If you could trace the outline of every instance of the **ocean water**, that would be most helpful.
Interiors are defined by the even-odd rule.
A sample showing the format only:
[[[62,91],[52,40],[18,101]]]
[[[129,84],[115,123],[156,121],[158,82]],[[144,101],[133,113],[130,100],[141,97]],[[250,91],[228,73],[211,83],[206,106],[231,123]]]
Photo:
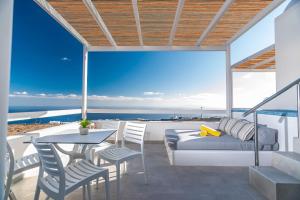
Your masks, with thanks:
[[[222,111],[218,113],[214,112],[210,114],[202,114],[198,113],[188,114],[179,114],[181,113],[176,114],[175,112],[169,113],[156,114],[140,113],[88,113],[88,120],[103,120],[107,119],[126,120],[170,120],[175,118],[179,118],[190,119],[197,117],[218,117],[224,114]],[[81,119],[81,114],[74,114],[70,115],[42,118],[24,120],[9,122],[9,124],[18,124],[23,123],[21,124],[44,123],[48,123],[51,121],[70,122],[77,121]],[[10,113],[27,112],[44,111],[55,110],[78,109],[78,107],[10,107],[9,110]]]

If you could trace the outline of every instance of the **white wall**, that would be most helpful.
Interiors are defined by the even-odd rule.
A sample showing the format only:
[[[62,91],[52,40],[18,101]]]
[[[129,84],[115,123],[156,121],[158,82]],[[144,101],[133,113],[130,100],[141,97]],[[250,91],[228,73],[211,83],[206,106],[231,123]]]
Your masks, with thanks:
[[[282,14],[276,18],[275,23],[275,37],[276,59],[276,84],[277,90],[282,88],[291,82],[300,77],[300,0],[295,4],[288,9]],[[296,89],[294,88],[277,101],[273,103],[274,107],[286,109],[296,109]]]

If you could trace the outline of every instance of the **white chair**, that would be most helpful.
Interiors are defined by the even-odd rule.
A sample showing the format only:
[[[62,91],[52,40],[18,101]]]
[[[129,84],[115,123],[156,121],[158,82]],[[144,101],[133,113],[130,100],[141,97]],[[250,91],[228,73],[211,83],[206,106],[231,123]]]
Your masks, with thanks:
[[[15,197],[11,190],[12,181],[13,177],[14,167],[14,158],[12,150],[9,144],[7,142],[7,151],[5,159],[6,169],[5,167],[6,177],[6,181],[5,185],[4,198],[2,195],[1,200],[3,197],[3,200],[11,199],[15,199]]]
[[[24,156],[19,159],[15,160],[14,157],[13,152],[9,144],[7,142],[7,147],[6,164],[7,178],[6,189],[5,193],[4,200],[8,199],[8,198],[12,200],[16,200],[16,198],[14,194],[10,188],[12,183],[13,176],[21,173],[27,170],[33,169],[34,168],[39,167],[40,163],[39,158],[37,153]]]
[[[110,121],[104,121],[102,124],[101,129],[112,129],[117,130],[114,134],[114,143],[108,142],[103,142],[100,144],[93,147],[95,157],[97,157],[97,161],[98,167],[100,164],[100,160],[99,153],[104,150],[108,148],[115,147],[119,146],[118,145],[118,138],[120,123],[119,121],[114,121],[108,120]]]
[[[147,184],[147,177],[145,164],[144,153],[144,138],[146,126],[146,124],[135,123],[127,122],[124,129],[122,140],[122,147],[119,147],[109,148],[99,153],[100,158],[113,164],[115,163],[117,175],[116,173],[117,183],[117,199],[119,199],[120,195],[120,164],[134,158],[141,156],[142,160],[142,163],[144,172],[145,184]],[[126,141],[141,145],[140,146],[140,151],[136,151],[126,147],[125,144]]]
[[[109,175],[108,170],[98,167],[86,160],[81,160],[77,162],[72,163],[64,168],[60,158],[57,152],[52,144],[41,143],[37,143],[33,140],[33,144],[37,150],[41,163],[35,195],[34,199],[38,200],[41,190],[45,192],[47,196],[56,200],[63,200],[65,196],[78,188],[87,186],[88,194],[88,199],[91,199],[90,189],[90,182],[100,177],[104,178],[105,181],[106,197],[107,200],[109,199]],[[85,196],[82,198],[85,199]]]

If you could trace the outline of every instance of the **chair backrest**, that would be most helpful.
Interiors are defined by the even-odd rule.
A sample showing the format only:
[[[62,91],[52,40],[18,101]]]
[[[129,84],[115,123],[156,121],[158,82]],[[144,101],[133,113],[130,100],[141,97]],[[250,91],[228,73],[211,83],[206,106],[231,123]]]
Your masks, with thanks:
[[[144,137],[146,128],[146,124],[136,123],[128,122],[127,121],[123,132],[123,136],[122,145],[124,145],[124,141],[128,141],[134,143],[142,145],[144,144]]]
[[[57,179],[59,183],[59,193],[64,192],[65,188],[65,174],[63,165],[59,156],[57,152],[52,144],[44,143],[38,143],[34,141],[32,141],[32,142],[36,149],[38,153],[41,164],[40,170],[39,179],[43,179],[44,172],[45,172],[50,176]],[[52,180],[48,179],[47,181],[49,182]]]
[[[9,196],[10,192],[10,188],[12,183],[13,173],[14,175],[14,157],[13,152],[9,144],[7,142],[7,151],[5,160],[6,170],[6,180],[4,196],[4,200],[7,200]]]
[[[118,133],[119,135],[118,131],[120,126],[120,122],[118,121],[106,120],[108,121],[104,121],[102,124],[102,127],[100,128],[105,129],[114,129],[118,130],[116,131],[114,141],[116,145],[118,142]]]

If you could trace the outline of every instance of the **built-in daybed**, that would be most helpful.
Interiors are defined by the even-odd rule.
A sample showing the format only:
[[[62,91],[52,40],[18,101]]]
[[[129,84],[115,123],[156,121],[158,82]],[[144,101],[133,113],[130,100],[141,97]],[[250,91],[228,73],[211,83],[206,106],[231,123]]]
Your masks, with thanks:
[[[164,140],[170,162],[173,165],[191,166],[195,165],[204,166],[247,166],[254,165],[254,124],[244,120],[228,118],[222,118],[217,128],[221,133],[220,137],[210,136],[200,136],[200,130],[185,130],[167,129],[165,132],[165,136]],[[279,149],[278,138],[278,131],[263,125],[258,126],[259,146],[260,154],[259,152],[260,165],[271,165],[272,151],[276,151]]]

